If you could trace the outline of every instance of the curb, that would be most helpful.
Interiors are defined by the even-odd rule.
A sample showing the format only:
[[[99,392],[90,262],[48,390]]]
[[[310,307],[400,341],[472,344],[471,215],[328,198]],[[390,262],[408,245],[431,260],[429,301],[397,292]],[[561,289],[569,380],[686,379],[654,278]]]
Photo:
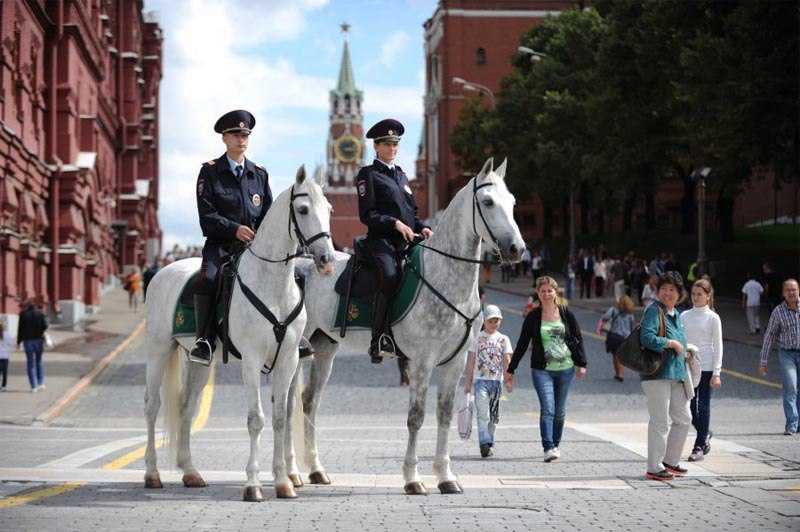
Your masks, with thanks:
[[[487,285],[482,285],[484,289],[491,290],[521,297],[527,297],[528,294],[524,294],[509,288],[497,287],[489,284]],[[761,348],[761,344],[758,344],[733,338],[723,336],[723,340],[736,343],[741,345],[745,345],[750,347]],[[569,301],[569,304],[574,307],[593,312],[600,312],[596,308],[584,306],[577,302],[578,300]]]
[[[130,344],[142,331],[145,325],[145,321],[143,319],[132,332],[115,348],[96,363],[93,368],[76,383],[63,395],[58,399],[42,414],[34,418],[33,422],[46,424],[62,414],[65,409],[76,399],[119,354],[127,348]]]

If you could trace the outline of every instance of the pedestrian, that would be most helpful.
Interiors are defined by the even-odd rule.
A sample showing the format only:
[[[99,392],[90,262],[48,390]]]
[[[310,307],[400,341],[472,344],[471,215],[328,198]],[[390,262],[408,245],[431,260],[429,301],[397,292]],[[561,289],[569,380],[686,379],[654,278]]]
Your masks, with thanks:
[[[646,397],[649,416],[648,431],[648,449],[646,478],[651,480],[666,481],[685,474],[687,470],[679,465],[680,455],[687,437],[691,420],[689,403],[691,398],[687,396],[684,383],[689,377],[685,363],[686,339],[676,306],[683,297],[683,280],[673,271],[659,276],[657,284],[657,300],[646,309],[641,322],[640,339],[642,347],[665,355],[666,359],[660,371],[655,376],[642,376],[642,387]]]
[[[570,255],[566,262],[564,273],[566,282],[565,283],[565,292],[567,301],[571,301],[574,296],[576,276],[576,260],[574,256]]]
[[[43,361],[44,334],[48,327],[47,319],[44,314],[35,304],[33,300],[28,300],[24,305],[24,309],[19,316],[18,328],[16,342],[18,348],[22,344],[26,355],[27,373],[32,392],[37,392],[46,388]]]
[[[146,299],[146,295],[149,284],[153,277],[157,274],[160,269],[160,260],[154,259],[152,265],[144,271],[143,276],[143,298]]]
[[[638,302],[639,306],[644,306],[644,303],[642,299],[644,285],[647,278],[646,268],[643,260],[636,258],[632,260],[632,265],[630,273],[630,290],[629,294],[635,295]]]
[[[513,389],[514,372],[527,350],[531,346],[531,368],[533,381],[540,404],[540,430],[545,462],[550,462],[561,457],[559,446],[562,437],[566,414],[566,407],[570,386],[575,376],[582,379],[586,374],[587,363],[580,328],[576,318],[568,308],[562,305],[557,294],[558,286],[553,278],[546,276],[538,278],[536,287],[541,306],[533,310],[525,317],[517,344],[505,375],[506,388],[510,393]]]
[[[625,279],[628,273],[626,262],[618,257],[611,267],[611,277],[613,280],[613,293],[615,302],[619,300],[626,292]]]
[[[798,411],[800,407],[800,397],[798,393],[798,376],[800,369],[800,288],[796,279],[787,279],[783,284],[783,295],[784,301],[773,309],[764,336],[760,359],[759,373],[763,376],[767,373],[768,356],[772,347],[776,340],[779,348],[779,360],[782,374],[783,404],[786,421],[784,435],[790,435],[800,431]]]
[[[580,278],[580,298],[591,298],[592,286],[594,271],[594,258],[588,250],[579,257],[578,271]]]
[[[782,302],[782,284],[780,276],[774,270],[770,262],[766,262],[762,265],[763,279],[763,283],[767,305],[770,312]]]
[[[594,282],[595,296],[599,298],[604,297],[604,291],[605,289],[607,272],[606,267],[606,259],[604,255],[602,255],[594,262]]]
[[[473,341],[468,353],[465,377],[465,392],[470,393],[474,387],[475,406],[477,419],[480,455],[485,458],[493,455],[495,428],[499,421],[499,410],[503,377],[510,361],[510,356],[513,352],[510,339],[498,331],[502,321],[500,309],[494,305],[487,305],[484,314],[484,328]]]
[[[610,307],[601,318],[600,322],[609,324],[609,329],[606,335],[605,346],[606,352],[611,355],[614,369],[614,379],[619,382],[624,382],[624,367],[614,353],[621,344],[631,333],[635,325],[634,304],[630,297],[626,295],[622,295],[614,306]]]
[[[743,286],[741,290],[742,294],[742,307],[745,308],[749,332],[751,334],[760,334],[760,300],[764,290],[761,284],[756,279],[756,275],[750,274],[747,281]]]
[[[525,306],[523,310],[523,317],[527,316],[531,311],[539,307],[540,303],[538,297],[538,293],[534,291],[530,294],[528,298]]]
[[[695,395],[690,404],[693,425],[697,435],[688,461],[700,461],[711,452],[710,407],[712,390],[721,388],[721,373],[723,353],[723,343],[721,319],[714,309],[714,292],[712,284],[708,280],[701,279],[694,282],[691,290],[692,308],[680,314],[685,333],[687,343],[696,346],[701,368],[700,382],[695,384]]]
[[[646,309],[651,304],[657,300],[657,285],[659,277],[655,274],[651,274],[648,279],[648,283],[643,287],[641,294],[641,306]]]
[[[135,312],[138,308],[138,295],[141,290],[142,278],[138,267],[134,266],[131,272],[126,277],[124,283],[124,287],[128,294],[129,308],[132,308]]]
[[[543,259],[539,251],[540,250],[534,250],[531,262],[532,274],[533,281],[534,287],[537,279],[543,274]]]
[[[495,254],[491,250],[486,249],[483,253],[482,257],[483,265],[482,263],[483,273],[483,284],[490,284],[492,276],[492,266],[497,262]]]
[[[522,265],[522,269],[523,277],[527,277],[528,273],[531,271],[532,257],[530,249],[526,246],[522,253],[521,261]]]
[[[9,360],[11,352],[13,351],[16,343],[11,332],[7,330],[6,323],[6,317],[0,318],[0,392],[3,392],[7,390],[7,383]]]

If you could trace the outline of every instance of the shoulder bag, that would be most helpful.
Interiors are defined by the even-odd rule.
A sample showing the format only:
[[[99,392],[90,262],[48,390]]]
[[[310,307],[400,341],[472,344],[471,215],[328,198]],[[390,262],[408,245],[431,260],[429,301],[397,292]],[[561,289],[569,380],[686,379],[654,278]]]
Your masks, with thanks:
[[[655,376],[662,368],[668,355],[664,352],[660,353],[650,350],[642,346],[640,337],[641,325],[637,324],[630,334],[619,346],[615,351],[614,354],[622,365],[639,373],[644,376]],[[663,310],[658,306],[659,318],[659,337],[665,337],[665,320]]]

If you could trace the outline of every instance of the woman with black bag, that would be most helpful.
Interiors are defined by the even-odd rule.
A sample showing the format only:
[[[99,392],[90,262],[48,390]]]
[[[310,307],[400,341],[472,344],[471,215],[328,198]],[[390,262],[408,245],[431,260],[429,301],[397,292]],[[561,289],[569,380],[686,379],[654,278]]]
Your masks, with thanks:
[[[675,272],[667,272],[659,277],[656,290],[657,300],[646,309],[640,327],[640,341],[643,348],[665,356],[660,370],[653,375],[642,375],[642,387],[646,397],[649,415],[648,432],[648,460],[646,478],[652,480],[667,481],[686,474],[687,470],[679,466],[679,460],[692,422],[689,404],[691,397],[687,397],[684,382],[690,378],[686,368],[685,356],[687,343],[676,305],[685,296],[682,278]]]
[[[614,369],[614,379],[619,382],[624,382],[624,367],[617,357],[614,353],[621,344],[631,333],[635,325],[634,311],[635,307],[631,298],[626,295],[622,295],[619,299],[615,306],[610,307],[600,319],[602,324],[608,324],[608,331],[606,335],[605,346],[606,350],[612,357]]]

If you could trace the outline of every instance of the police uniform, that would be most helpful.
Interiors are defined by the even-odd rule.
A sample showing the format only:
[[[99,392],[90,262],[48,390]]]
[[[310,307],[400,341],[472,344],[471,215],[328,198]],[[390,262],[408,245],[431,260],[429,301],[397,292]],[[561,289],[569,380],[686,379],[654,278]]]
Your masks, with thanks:
[[[213,311],[219,270],[232,254],[242,249],[245,244],[235,236],[239,226],[247,226],[256,231],[273,201],[267,170],[245,158],[240,166],[224,153],[220,158],[203,163],[198,177],[196,190],[198,211],[201,228],[206,240],[203,248],[201,272],[197,280],[195,303],[198,339],[190,355],[191,360],[203,363],[210,363],[210,356],[213,351]],[[218,133],[244,132],[249,134],[255,125],[255,118],[248,111],[238,110],[224,114],[216,123],[214,129]],[[204,340],[208,346],[201,345]]]
[[[376,158],[373,164],[361,168],[356,179],[360,219],[368,228],[367,243],[380,275],[380,293],[376,295],[375,310],[373,324],[373,347],[371,353],[374,362],[380,362],[379,358],[375,353],[374,345],[382,334],[387,332],[386,314],[388,302],[398,289],[402,273],[398,268],[397,253],[407,245],[404,239],[394,226],[398,219],[418,234],[426,227],[417,216],[418,211],[407,176],[399,166],[395,165],[390,166]],[[366,137],[378,143],[383,141],[398,142],[404,131],[403,125],[396,120],[386,119],[374,125],[367,133]]]

